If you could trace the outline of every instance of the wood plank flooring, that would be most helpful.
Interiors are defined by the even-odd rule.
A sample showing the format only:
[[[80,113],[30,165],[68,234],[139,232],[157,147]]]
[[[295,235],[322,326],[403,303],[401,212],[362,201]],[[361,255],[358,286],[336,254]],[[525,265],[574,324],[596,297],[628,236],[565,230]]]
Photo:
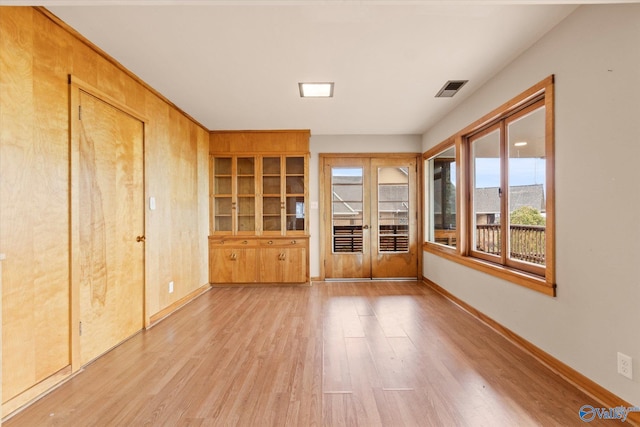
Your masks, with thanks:
[[[5,422],[6,426],[408,426],[581,426],[578,411],[583,404],[600,405],[434,291],[416,282],[326,282],[307,287],[249,288],[214,288],[151,329],[138,334],[86,367],[85,371]],[[595,420],[588,425],[617,425],[621,422]]]

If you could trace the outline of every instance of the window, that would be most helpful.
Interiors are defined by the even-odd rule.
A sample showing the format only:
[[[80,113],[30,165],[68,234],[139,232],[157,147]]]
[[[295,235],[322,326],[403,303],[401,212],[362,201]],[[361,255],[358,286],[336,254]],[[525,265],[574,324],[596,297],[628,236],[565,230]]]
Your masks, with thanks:
[[[545,143],[545,103],[541,100],[532,105],[496,123],[467,139],[467,149],[471,154],[471,207],[471,254],[476,257],[543,276],[546,254],[546,219],[545,174],[546,166]]]
[[[426,175],[425,192],[426,250],[511,281],[555,296],[554,257],[553,104],[553,75],[463,130],[447,141],[424,154]]]
[[[428,178],[427,188],[428,214],[426,222],[427,241],[452,247],[456,247],[457,239],[457,225],[456,221],[457,215],[456,172],[456,161],[455,148],[451,142],[451,146],[427,160],[425,167]]]

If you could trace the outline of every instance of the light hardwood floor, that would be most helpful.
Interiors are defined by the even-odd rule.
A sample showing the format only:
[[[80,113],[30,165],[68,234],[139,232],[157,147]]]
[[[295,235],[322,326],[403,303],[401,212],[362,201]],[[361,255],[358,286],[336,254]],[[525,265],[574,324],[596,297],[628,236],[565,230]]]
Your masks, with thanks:
[[[578,411],[583,404],[599,405],[512,344],[431,289],[417,282],[326,282],[307,287],[249,288],[214,288],[156,326],[137,335],[86,367],[85,371],[6,422],[8,426],[276,426],[581,426]],[[620,425],[620,421],[595,421],[588,425]]]

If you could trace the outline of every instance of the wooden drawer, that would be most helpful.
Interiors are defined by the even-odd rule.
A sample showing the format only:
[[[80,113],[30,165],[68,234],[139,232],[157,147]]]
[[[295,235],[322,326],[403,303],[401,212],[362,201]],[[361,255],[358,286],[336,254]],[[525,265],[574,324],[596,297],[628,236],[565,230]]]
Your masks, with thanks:
[[[297,238],[289,237],[291,238],[266,239],[260,239],[260,246],[265,247],[287,247],[291,248],[298,247],[305,248],[307,245],[307,239]]]
[[[209,239],[210,247],[240,247],[238,248],[246,247],[255,247],[260,246],[257,239],[247,239],[239,238],[241,239],[234,238],[214,237]]]

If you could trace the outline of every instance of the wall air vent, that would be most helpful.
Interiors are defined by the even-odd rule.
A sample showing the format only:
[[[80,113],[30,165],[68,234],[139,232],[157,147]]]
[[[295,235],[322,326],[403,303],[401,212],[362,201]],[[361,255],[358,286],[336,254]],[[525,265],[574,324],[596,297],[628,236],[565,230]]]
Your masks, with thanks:
[[[453,97],[469,80],[450,80],[443,86],[435,96],[436,97]]]

